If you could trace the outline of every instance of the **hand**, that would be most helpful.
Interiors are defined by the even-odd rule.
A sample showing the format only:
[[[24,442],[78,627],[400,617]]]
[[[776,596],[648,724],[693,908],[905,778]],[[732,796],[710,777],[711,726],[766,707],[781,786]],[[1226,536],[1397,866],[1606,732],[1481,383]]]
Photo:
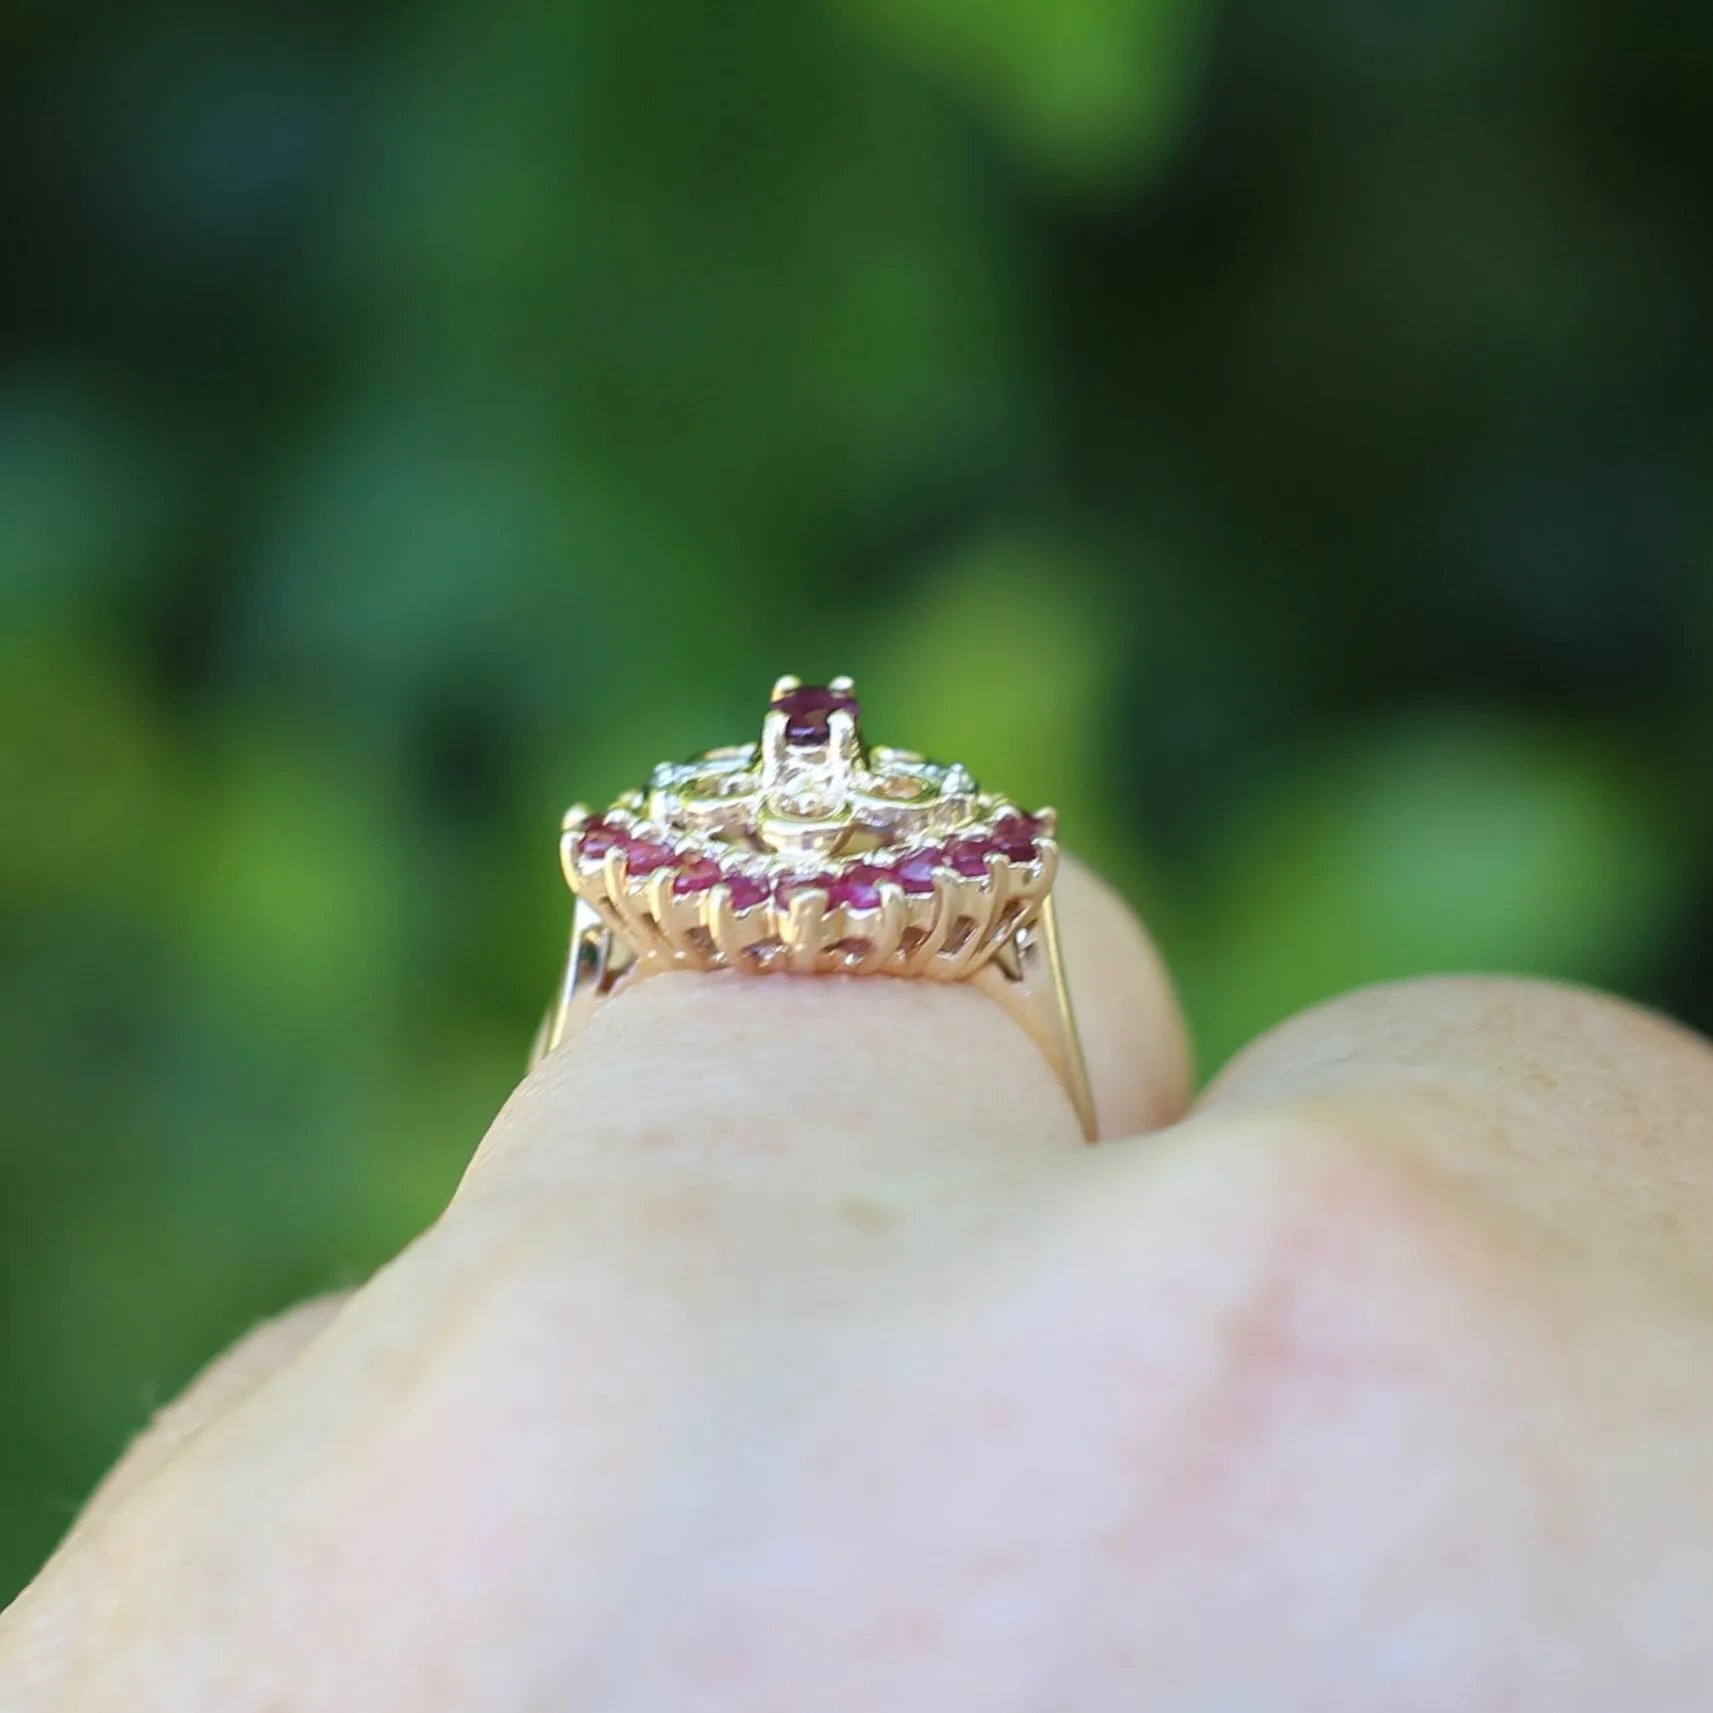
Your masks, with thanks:
[[[1444,979],[1360,992],[1289,1023],[1238,1058],[1189,1117],[1183,1032],[1157,959],[1115,900],[1074,871],[1060,883],[1066,944],[1105,1135],[1087,1149],[1060,1089],[1014,1024],[977,992],[905,982],[662,976],[621,997],[515,1093],[442,1219],[363,1289],[267,1325],[219,1361],[134,1445],[35,1584],[0,1620],[0,1706],[8,1713],[352,1713],[574,1709],[581,1713],[1367,1713],[1696,1709],[1713,1707],[1713,1056],[1701,1040],[1613,1000],[1537,983]]]

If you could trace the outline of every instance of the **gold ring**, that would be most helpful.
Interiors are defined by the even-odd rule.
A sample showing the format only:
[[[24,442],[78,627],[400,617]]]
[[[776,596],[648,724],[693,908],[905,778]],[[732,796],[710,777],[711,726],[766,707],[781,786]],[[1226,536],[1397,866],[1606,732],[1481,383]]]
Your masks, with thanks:
[[[626,792],[598,817],[579,803],[564,816],[561,863],[575,900],[567,974],[534,1045],[537,1061],[567,1039],[608,996],[653,974],[673,970],[766,974],[884,976],[972,983],[999,1001],[1041,1049],[1075,1107],[1088,1140],[1096,1136],[1092,1097],[1062,969],[1051,893],[1060,858],[1053,810],[1027,812],[1003,796],[981,790],[965,766],[935,763],[912,751],[864,743],[852,679],[810,687],[787,675],[775,684],[759,742],[716,748],[681,764],[661,764],[643,788]]]

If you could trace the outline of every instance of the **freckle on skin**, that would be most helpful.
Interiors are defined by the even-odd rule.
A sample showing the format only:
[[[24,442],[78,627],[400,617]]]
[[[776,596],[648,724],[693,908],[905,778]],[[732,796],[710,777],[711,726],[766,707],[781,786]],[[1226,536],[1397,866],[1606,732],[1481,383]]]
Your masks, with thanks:
[[[838,1204],[838,1212],[847,1223],[861,1230],[876,1234],[892,1230],[898,1223],[899,1215],[896,1208],[874,1197],[858,1193],[851,1193],[842,1197]]]

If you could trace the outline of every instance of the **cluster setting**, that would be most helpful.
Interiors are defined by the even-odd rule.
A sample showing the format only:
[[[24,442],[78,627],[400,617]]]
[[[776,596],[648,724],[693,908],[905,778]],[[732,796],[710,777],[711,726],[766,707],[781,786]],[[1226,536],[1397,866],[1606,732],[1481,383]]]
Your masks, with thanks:
[[[786,677],[776,684],[759,742],[710,751],[689,762],[659,767],[645,788],[626,793],[599,816],[579,804],[566,817],[561,852],[571,890],[643,956],[691,968],[901,975],[961,979],[1027,936],[1051,888],[1058,858],[1053,811],[1031,812],[979,788],[964,767],[940,765],[908,751],[863,745],[855,685],[845,677],[814,687]]]

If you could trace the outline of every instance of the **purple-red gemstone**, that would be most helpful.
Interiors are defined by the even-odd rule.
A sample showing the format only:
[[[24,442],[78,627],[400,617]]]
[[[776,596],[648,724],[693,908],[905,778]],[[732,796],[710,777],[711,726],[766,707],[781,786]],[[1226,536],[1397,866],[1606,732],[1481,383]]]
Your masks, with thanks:
[[[878,883],[889,876],[887,871],[871,864],[856,863],[833,878],[828,888],[830,903],[863,910],[879,908],[882,902]]]
[[[1032,862],[1039,855],[1036,841],[1041,831],[1040,822],[1033,816],[1020,814],[1002,819],[997,824],[991,841],[992,847],[1009,860],[1018,863]]]
[[[830,892],[835,880],[831,875],[823,874],[792,875],[784,877],[777,882],[774,895],[781,907],[789,907],[798,894],[813,889]]]
[[[729,888],[734,909],[741,912],[763,903],[769,895],[767,885],[753,876],[738,874],[729,877],[726,882]]]
[[[648,875],[677,861],[677,853],[672,846],[662,841],[643,837],[626,838],[623,845],[628,873],[633,876]]]
[[[779,697],[772,704],[772,709],[786,714],[786,739],[793,746],[812,746],[826,743],[830,736],[830,718],[833,712],[845,709],[855,718],[860,714],[859,704],[853,696],[821,686],[802,686]]]
[[[607,850],[624,840],[624,831],[600,818],[586,824],[580,835],[578,845],[579,856],[588,859],[598,859],[604,856]]]
[[[941,861],[940,853],[933,850],[918,850],[901,857],[893,866],[893,873],[899,884],[906,893],[922,895],[934,891],[936,873]]]
[[[987,839],[967,837],[955,840],[948,844],[945,853],[946,859],[958,874],[972,878],[985,878],[987,871],[987,855],[994,847]]]
[[[695,856],[683,861],[673,883],[673,891],[678,894],[687,894],[709,890],[721,880],[722,872],[717,861],[707,856]]]

